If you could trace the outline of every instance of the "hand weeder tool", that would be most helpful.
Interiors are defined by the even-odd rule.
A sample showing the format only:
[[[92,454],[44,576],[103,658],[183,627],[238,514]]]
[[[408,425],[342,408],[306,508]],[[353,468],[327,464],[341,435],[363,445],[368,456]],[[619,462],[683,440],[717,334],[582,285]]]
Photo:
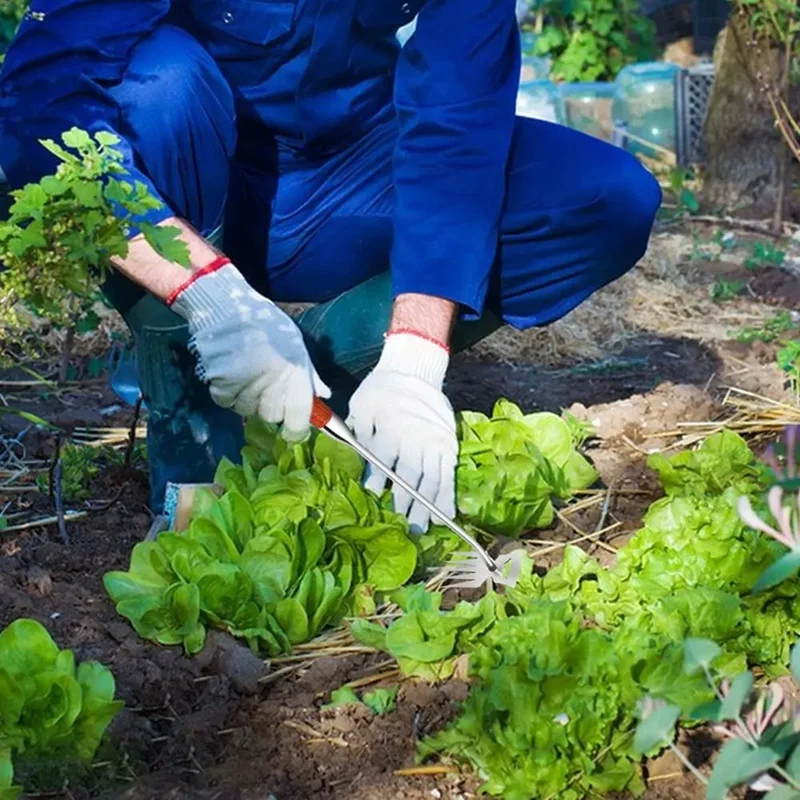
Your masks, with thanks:
[[[447,583],[452,588],[476,588],[488,582],[511,587],[516,584],[520,574],[522,549],[493,559],[486,551],[469,533],[448,517],[369,451],[360,444],[343,421],[319,398],[314,398],[311,416],[311,425],[349,446],[374,467],[380,471],[422,505],[438,520],[464,541],[475,552],[456,554],[455,573],[451,578],[459,583]]]

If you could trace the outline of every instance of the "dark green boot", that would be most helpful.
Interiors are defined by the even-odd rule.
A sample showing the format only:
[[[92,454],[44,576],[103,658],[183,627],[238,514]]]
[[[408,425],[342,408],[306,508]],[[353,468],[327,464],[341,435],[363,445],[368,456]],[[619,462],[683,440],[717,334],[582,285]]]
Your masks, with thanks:
[[[113,273],[103,288],[107,297],[120,312],[134,335],[139,382],[148,413],[147,444],[150,469],[151,507],[156,514],[162,512],[166,483],[203,483],[212,481],[218,461],[224,456],[237,461],[244,442],[242,419],[235,413],[218,407],[211,398],[207,387],[195,375],[195,360],[187,348],[189,334],[186,322],[153,296],[143,292],[121,275]]]

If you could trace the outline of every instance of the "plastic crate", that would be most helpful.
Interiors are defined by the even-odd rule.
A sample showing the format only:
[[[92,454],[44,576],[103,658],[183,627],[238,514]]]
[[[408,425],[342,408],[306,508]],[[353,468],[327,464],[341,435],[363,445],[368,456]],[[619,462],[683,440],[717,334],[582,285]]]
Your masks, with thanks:
[[[613,105],[613,116],[616,137],[613,141],[629,151],[657,159],[664,149],[671,151],[675,149],[676,130],[675,119],[676,74],[681,70],[676,65],[658,62],[629,65],[621,70],[616,80],[617,89]]]
[[[616,91],[616,84],[612,82],[560,84],[560,89],[563,102],[565,122],[568,126],[606,141],[613,141],[613,129],[612,106]]]
[[[544,80],[549,80],[551,65],[551,59],[534,56],[523,56],[521,62],[521,84]]]
[[[676,76],[675,101],[676,139],[675,147],[677,164],[682,167],[705,164],[706,158],[705,143],[703,133],[714,77],[714,68],[712,63],[702,63],[693,67],[682,69]]]
[[[537,80],[521,83],[518,92],[516,112],[519,116],[563,124],[565,120],[563,103],[559,87],[550,80]]]

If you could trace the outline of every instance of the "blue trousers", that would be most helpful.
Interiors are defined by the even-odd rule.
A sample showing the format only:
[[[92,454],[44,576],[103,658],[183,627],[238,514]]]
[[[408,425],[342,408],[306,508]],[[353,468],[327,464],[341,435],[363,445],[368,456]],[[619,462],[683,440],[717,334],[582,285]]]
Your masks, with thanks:
[[[298,321],[321,376],[333,386],[341,409],[360,377],[377,361],[391,308],[389,261],[393,222],[392,153],[395,131],[391,120],[331,157],[315,162],[287,150],[265,135],[265,156],[262,164],[242,163],[236,152],[237,126],[233,93],[209,55],[184,31],[165,25],[136,48],[123,81],[109,90],[123,109],[126,137],[135,150],[141,166],[176,213],[208,237],[223,229],[223,248],[254,286],[275,301],[315,303]],[[635,265],[644,253],[661,196],[657,181],[628,153],[587,135],[542,121],[518,118],[508,165],[506,202],[498,233],[497,252],[485,314],[478,320],[463,320],[456,333],[455,348],[467,346],[505,323],[521,329],[553,322]],[[150,412],[148,441],[155,508],[160,506],[166,481],[207,481],[221,456],[235,457],[241,444],[241,420],[213,405],[205,387],[194,378],[185,323],[120,275],[112,275],[104,290],[134,331],[142,390]]]

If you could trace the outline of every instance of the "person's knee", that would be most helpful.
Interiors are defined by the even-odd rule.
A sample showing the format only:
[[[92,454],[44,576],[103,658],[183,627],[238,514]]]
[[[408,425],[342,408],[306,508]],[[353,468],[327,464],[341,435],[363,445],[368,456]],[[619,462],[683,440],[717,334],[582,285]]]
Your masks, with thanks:
[[[228,165],[235,149],[236,131],[234,100],[230,87],[212,58],[193,37],[180,29],[164,25],[134,48],[122,81],[108,90],[122,112],[120,133],[135,151],[140,166],[178,213],[187,218],[202,231],[219,224],[222,209],[217,201],[228,193]]]
[[[653,224],[662,200],[661,188],[656,178],[631,155],[620,151],[618,162],[608,176],[608,181],[604,189],[604,209],[606,218],[604,225],[613,235],[613,239],[619,249],[621,259],[628,262],[624,269],[630,268],[639,260],[646,250]]]
[[[196,126],[205,126],[218,140],[219,147],[231,153],[235,143],[235,116],[232,92],[218,68],[209,55],[195,39],[180,29],[165,25],[158,29],[134,49],[122,82],[108,90],[121,109],[125,135],[146,160],[149,151],[170,142],[179,144]]]

